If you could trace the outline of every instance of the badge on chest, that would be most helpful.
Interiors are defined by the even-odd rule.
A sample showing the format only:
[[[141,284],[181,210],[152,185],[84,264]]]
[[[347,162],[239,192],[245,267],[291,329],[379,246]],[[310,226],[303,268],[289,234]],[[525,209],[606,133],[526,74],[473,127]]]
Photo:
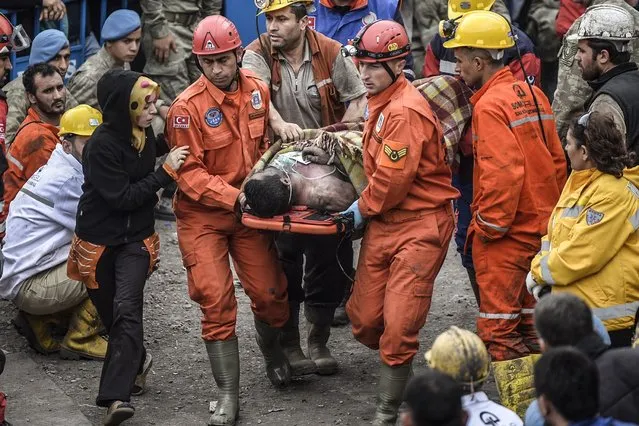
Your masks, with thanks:
[[[223,120],[223,114],[219,108],[213,107],[208,110],[205,115],[205,121],[208,126],[214,128],[219,127]]]
[[[261,94],[259,90],[254,90],[251,95],[251,104],[253,108],[253,109],[257,110],[261,109],[263,105],[262,100]]]

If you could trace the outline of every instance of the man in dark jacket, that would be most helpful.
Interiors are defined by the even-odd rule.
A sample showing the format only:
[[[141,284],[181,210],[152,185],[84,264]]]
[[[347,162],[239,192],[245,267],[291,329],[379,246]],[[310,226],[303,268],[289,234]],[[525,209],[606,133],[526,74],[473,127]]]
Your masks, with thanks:
[[[562,346],[573,346],[596,362],[600,377],[599,394],[599,411],[602,416],[635,423],[639,417],[639,373],[636,368],[639,363],[639,350],[630,348],[610,349],[593,330],[592,313],[589,307],[579,298],[568,293],[545,295],[536,306],[534,316],[541,347],[544,352],[551,348]],[[533,401],[526,414],[525,424],[532,426],[545,424],[539,415],[537,403]]]

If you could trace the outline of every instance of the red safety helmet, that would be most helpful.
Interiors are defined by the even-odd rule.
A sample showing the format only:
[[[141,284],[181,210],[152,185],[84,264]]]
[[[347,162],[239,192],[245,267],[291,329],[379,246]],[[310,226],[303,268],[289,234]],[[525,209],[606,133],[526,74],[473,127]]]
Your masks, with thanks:
[[[200,22],[194,32],[193,38],[192,51],[195,55],[209,55],[218,54],[234,50],[240,47],[242,43],[236,27],[232,21],[220,15],[213,15],[205,18]]]
[[[30,39],[21,25],[14,27],[6,16],[0,13],[0,55],[8,55],[11,51],[18,52],[27,49],[30,45]]]
[[[379,20],[363,27],[352,41],[352,45],[346,46],[342,50],[345,56],[352,56],[363,62],[386,62],[395,59],[407,56],[410,52],[410,42],[404,27],[400,24],[391,20]]]

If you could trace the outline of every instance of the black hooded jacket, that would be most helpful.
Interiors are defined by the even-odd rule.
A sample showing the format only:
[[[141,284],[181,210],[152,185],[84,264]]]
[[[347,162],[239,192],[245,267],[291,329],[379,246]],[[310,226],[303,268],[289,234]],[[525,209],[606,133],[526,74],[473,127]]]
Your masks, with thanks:
[[[599,372],[600,380],[599,392],[600,396],[600,414],[605,417],[612,417],[618,420],[635,423],[639,421],[639,372],[637,368],[639,364],[639,348],[628,348],[608,349],[599,336],[593,333],[580,341],[576,347],[590,358],[595,361]]]
[[[83,193],[79,202],[76,226],[76,234],[81,239],[95,244],[113,246],[129,242],[140,241],[154,234],[154,207],[157,202],[157,191],[173,180],[162,167],[155,171],[155,158],[169,151],[163,136],[156,139],[151,128],[146,128],[146,142],[143,150],[139,153],[131,144],[132,128],[129,110],[130,93],[136,81],[143,74],[122,70],[110,70],[98,81],[97,92],[98,101],[103,113],[103,124],[96,129],[84,149],[82,158],[84,176]]]

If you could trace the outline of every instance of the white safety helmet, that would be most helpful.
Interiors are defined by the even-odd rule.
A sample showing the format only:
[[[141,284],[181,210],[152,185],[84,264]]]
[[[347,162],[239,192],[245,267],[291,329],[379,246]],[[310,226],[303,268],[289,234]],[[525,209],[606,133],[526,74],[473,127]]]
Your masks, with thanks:
[[[619,52],[629,51],[630,46],[629,42],[637,38],[637,32],[635,28],[635,23],[632,15],[622,7],[608,4],[604,4],[591,7],[583,15],[578,29],[576,34],[568,36],[568,40],[575,41],[586,39],[598,39],[612,42]]]

